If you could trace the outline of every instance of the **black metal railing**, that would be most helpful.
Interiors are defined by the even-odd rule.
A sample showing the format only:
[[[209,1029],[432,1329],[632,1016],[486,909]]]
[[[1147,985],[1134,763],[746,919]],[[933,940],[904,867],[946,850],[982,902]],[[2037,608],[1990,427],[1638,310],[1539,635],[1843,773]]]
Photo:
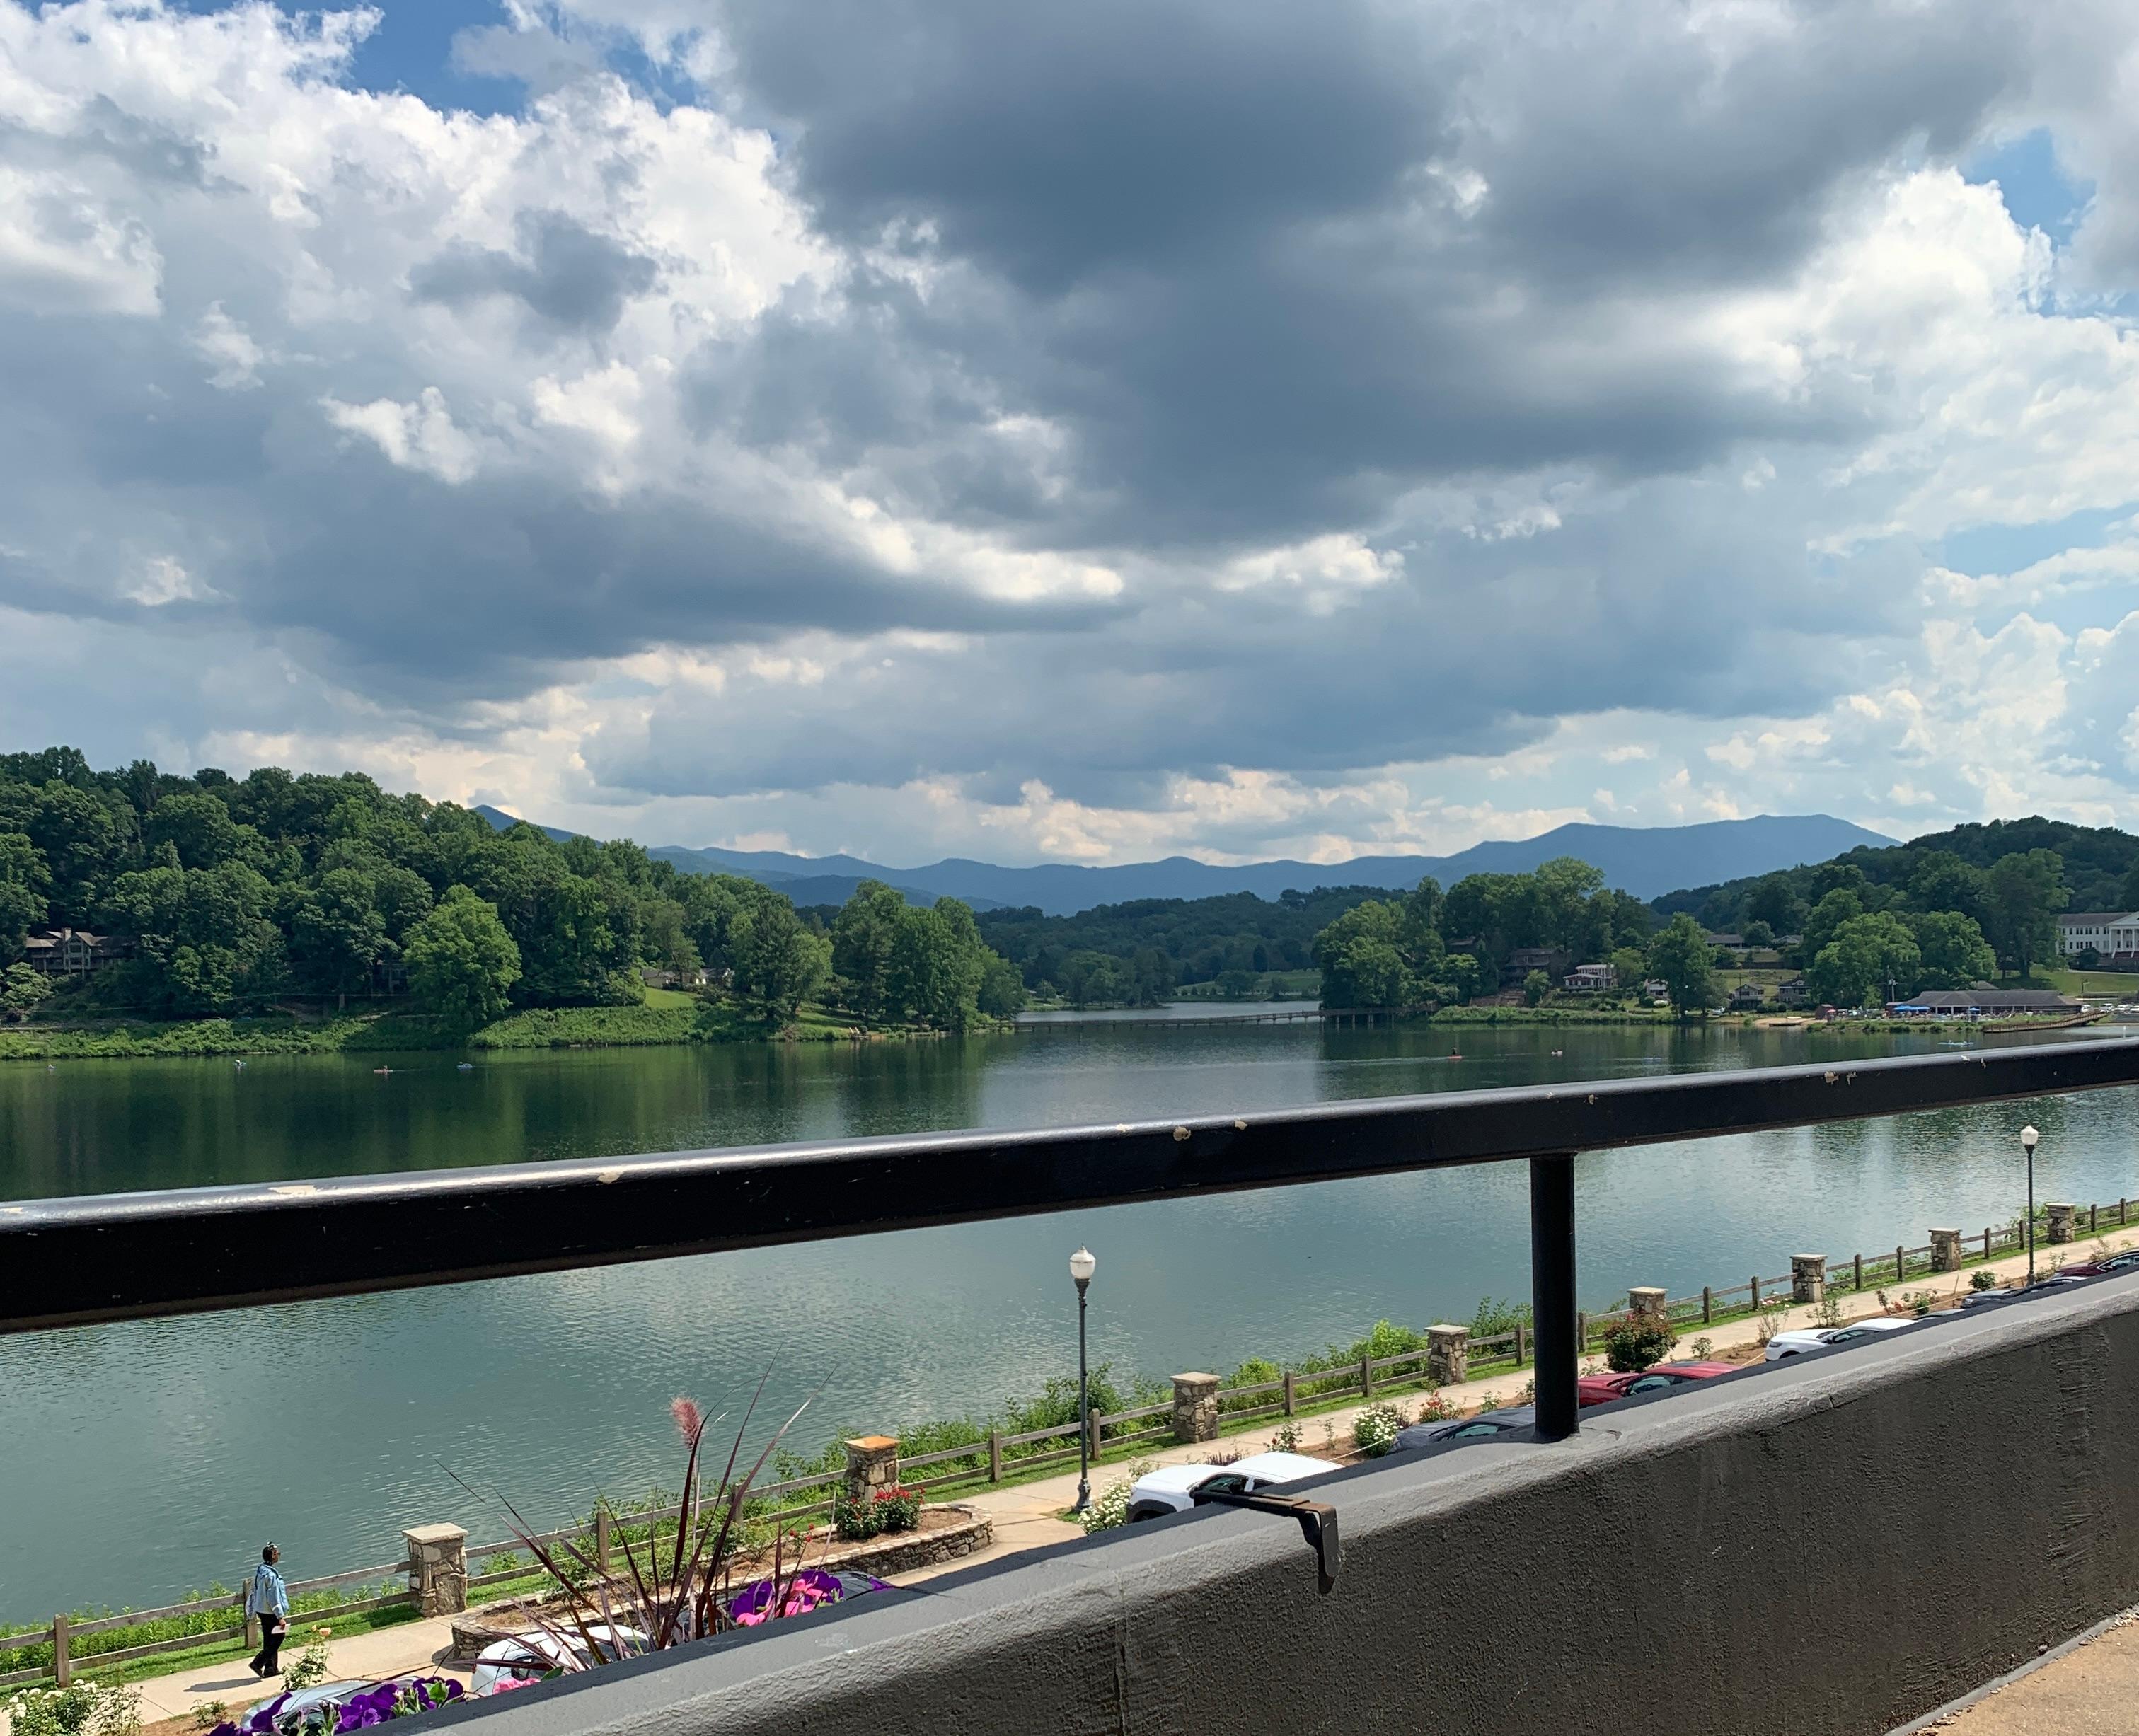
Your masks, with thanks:
[[[1378,1099],[1245,1115],[1035,1131],[974,1132],[0,1204],[0,1333],[10,1333],[729,1250],[1072,1209],[1519,1159],[1530,1164],[1534,1362],[1539,1435],[1572,1434],[1577,1420],[1576,1259],[1573,1158],[1580,1152],[2139,1084],[2139,1039],[2061,1042],[1960,1054]]]

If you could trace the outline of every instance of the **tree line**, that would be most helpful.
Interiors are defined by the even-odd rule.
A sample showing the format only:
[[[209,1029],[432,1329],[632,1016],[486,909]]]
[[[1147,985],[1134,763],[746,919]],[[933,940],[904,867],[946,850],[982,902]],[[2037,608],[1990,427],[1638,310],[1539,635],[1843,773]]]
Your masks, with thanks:
[[[458,804],[387,792],[362,774],[299,775],[267,766],[239,779],[212,767],[180,777],[144,760],[100,772],[76,749],[0,755],[0,971],[10,1005],[24,1006],[49,989],[22,961],[28,930],[71,927],[119,937],[129,953],[75,989],[88,1007],[184,1018],[259,1010],[293,995],[344,1000],[405,985],[419,1010],[453,1029],[472,1029],[518,1007],[624,1005],[644,1000],[643,966],[698,978],[754,1016],[784,1024],[809,1000],[821,1000],[858,1019],[959,1029],[1022,1004],[1017,974],[981,941],[971,909],[952,899],[922,910],[876,882],[865,883],[830,922],[805,919],[783,893],[740,877],[684,874],[629,841],[558,839],[523,822],[502,831]]]
[[[1314,936],[1339,915],[1366,900],[1383,896],[1380,888],[1359,886],[1285,892],[1273,902],[1245,892],[1193,899],[1144,899],[1098,907],[1070,916],[1052,916],[1029,906],[981,912],[978,928],[986,943],[1016,966],[1027,990],[1045,1000],[1059,996],[1074,1005],[1160,1003],[1177,987],[1210,983],[1247,985],[1275,971],[1302,971],[1314,966]]]

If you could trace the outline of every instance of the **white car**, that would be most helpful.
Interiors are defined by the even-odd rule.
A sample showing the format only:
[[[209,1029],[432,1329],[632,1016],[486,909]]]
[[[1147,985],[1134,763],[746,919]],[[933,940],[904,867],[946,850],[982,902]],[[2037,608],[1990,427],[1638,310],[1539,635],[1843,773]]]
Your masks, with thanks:
[[[1184,1465],[1162,1467],[1140,1478],[1132,1486],[1128,1518],[1131,1523],[1192,1509],[1200,1493],[1251,1493],[1271,1485],[1296,1481],[1344,1469],[1335,1463],[1294,1453],[1269,1452],[1241,1459],[1230,1465]]]
[[[1877,1316],[1836,1328],[1804,1328],[1778,1333],[1768,1342],[1764,1359],[1774,1362],[1791,1356],[1858,1342],[1877,1333],[1902,1330],[1920,1323],[1916,1319]]]
[[[574,1636],[568,1643],[554,1634],[537,1630],[493,1643],[477,1655],[469,1690],[471,1697],[489,1697],[521,1682],[538,1680],[565,1665],[568,1657],[580,1670],[590,1663],[584,1640]],[[645,1636],[629,1628],[617,1630],[597,1624],[589,1631],[609,1661],[637,1654],[645,1649]]]

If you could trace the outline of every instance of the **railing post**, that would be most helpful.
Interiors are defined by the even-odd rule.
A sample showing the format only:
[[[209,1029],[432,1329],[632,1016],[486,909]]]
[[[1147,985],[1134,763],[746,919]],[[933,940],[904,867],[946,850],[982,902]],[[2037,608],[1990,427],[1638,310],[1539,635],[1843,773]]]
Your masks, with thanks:
[[[55,1683],[57,1687],[67,1687],[71,1682],[71,1665],[70,1649],[69,1617],[65,1612],[55,1613],[52,1623]]]
[[[1514,1360],[1518,1367],[1523,1366],[1526,1359],[1527,1342],[1527,1333],[1525,1323],[1519,1320],[1515,1323],[1513,1330]]]
[[[1290,1418],[1296,1413],[1295,1375],[1293,1372],[1288,1370],[1282,1374],[1282,1396],[1283,1414]]]
[[[1574,1331],[1580,1326],[1576,1307],[1576,1245],[1573,1153],[1532,1157],[1530,1163],[1534,1347],[1535,1361],[1535,1430],[1541,1440],[1552,1440],[1573,1435],[1579,1427],[1579,1373],[1580,1352]]]
[[[1702,1293],[1702,1319],[1704,1325],[1713,1324],[1713,1293],[1711,1286],[1704,1285]]]
[[[1896,1282],[1897,1285],[1906,1278],[1906,1249],[1904,1245],[1897,1245],[1895,1253],[1897,1272]]]
[[[1363,1357],[1359,1365],[1359,1376],[1363,1399],[1371,1399],[1373,1392],[1373,1372],[1371,1357]]]
[[[1760,1279],[1756,1273],[1750,1278],[1749,1287],[1751,1309],[1755,1315],[1758,1313],[1761,1304],[1760,1290]]]
[[[1088,1414],[1089,1437],[1089,1450],[1091,1459],[1095,1460],[1100,1456],[1102,1426],[1104,1420],[1102,1413],[1094,1410]]]
[[[1864,1287],[1862,1263],[1862,1256],[1860,1251],[1853,1256],[1853,1287],[1856,1292],[1861,1292]]]
[[[1000,1483],[1002,1477],[1003,1450],[1001,1432],[992,1429],[988,1435],[988,1476],[991,1483]]]
[[[1984,1259],[1987,1262],[1992,1259],[1993,1232],[1991,1228],[1986,1227],[1983,1233]]]
[[[2118,1216],[2117,1221],[2121,1226],[2127,1221],[2127,1201],[2121,1197],[2117,1206]]]
[[[2090,1235],[2097,1234],[2098,1229],[2098,1220],[2099,1207],[2098,1204],[2091,1202],[2089,1207],[2089,1215],[2088,1230]]]
[[[595,1561],[598,1572],[606,1579],[610,1572],[611,1552],[611,1516],[607,1507],[604,1505],[597,1508],[595,1517]]]

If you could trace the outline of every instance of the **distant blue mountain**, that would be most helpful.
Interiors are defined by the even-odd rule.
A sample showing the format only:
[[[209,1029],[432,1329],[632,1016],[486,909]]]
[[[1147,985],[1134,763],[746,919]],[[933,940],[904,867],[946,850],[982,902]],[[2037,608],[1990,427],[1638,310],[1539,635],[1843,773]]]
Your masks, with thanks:
[[[956,896],[977,909],[1035,905],[1050,914],[1069,915],[1097,906],[1149,898],[1193,898],[1245,891],[1272,899],[1285,890],[1347,885],[1407,888],[1430,873],[1446,886],[1473,872],[1525,872],[1556,856],[1576,856],[1602,870],[1608,883],[1647,900],[1687,886],[1706,885],[1829,858],[1859,846],[1887,847],[1896,840],[1829,815],[1760,816],[1679,827],[1632,828],[1586,824],[1567,824],[1526,840],[1486,842],[1451,856],[1371,856],[1327,865],[1284,860],[1226,867],[1176,856],[1150,863],[1099,868],[1055,863],[1012,868],[955,858],[913,868],[887,868],[846,855],[813,858],[784,853],[661,846],[649,852],[687,872],[733,873],[779,887],[800,905],[843,902],[864,878],[893,884],[915,903]],[[502,829],[513,818],[487,806],[476,810]],[[553,838],[571,834],[545,827]]]

